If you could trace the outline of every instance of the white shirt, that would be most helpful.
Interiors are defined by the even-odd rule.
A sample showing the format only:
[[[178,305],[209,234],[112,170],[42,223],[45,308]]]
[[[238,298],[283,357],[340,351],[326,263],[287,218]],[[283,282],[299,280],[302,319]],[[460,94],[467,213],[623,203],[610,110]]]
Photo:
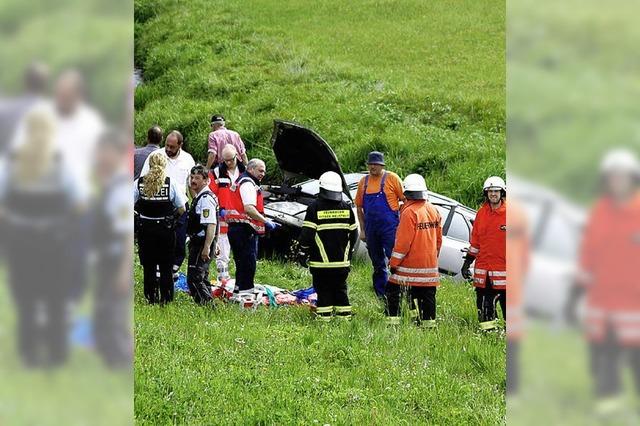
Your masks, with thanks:
[[[257,192],[258,188],[252,180],[251,182],[243,182],[240,188],[240,193],[243,205],[250,205],[257,206]]]
[[[215,224],[217,223],[217,213],[218,203],[217,198],[209,189],[207,185],[197,194],[196,198],[205,192],[209,190],[210,195],[199,199],[195,207],[195,213],[200,216],[200,223],[204,225]],[[197,234],[199,236],[204,236],[206,232],[202,231]]]
[[[187,201],[187,196],[183,193],[179,192],[173,180],[170,180],[170,198],[175,208],[184,208]],[[140,196],[138,188],[138,178],[134,182],[134,191],[133,189],[134,197],[134,203],[137,202]]]
[[[119,235],[133,233],[133,223],[132,219],[133,210],[133,206],[130,201],[131,187],[131,183],[130,178],[126,180],[114,178],[117,185],[113,190],[108,193],[108,197],[105,204],[106,213],[110,220],[113,232]]]
[[[193,158],[189,153],[181,149],[177,157],[172,159],[167,156],[166,152],[163,148],[161,152],[167,159],[167,164],[165,172],[177,186],[178,190],[181,194],[186,194],[191,170],[195,165]],[[149,171],[149,156],[145,161],[141,171],[141,176],[146,175]],[[152,153],[157,155],[157,152]]]
[[[230,180],[231,178],[231,182],[233,185],[238,178],[240,174],[240,172],[239,167],[236,166],[235,170],[232,172],[228,169],[227,168]]]
[[[81,103],[71,115],[67,116],[61,115],[57,109],[55,103],[50,101],[41,101],[28,112],[40,109],[50,113],[55,120],[55,131],[54,142],[55,146],[61,153],[64,161],[77,185],[83,193],[90,193],[89,185],[92,168],[95,158],[96,149],[99,138],[105,129],[105,125],[99,114],[88,105]],[[11,144],[14,149],[19,147],[25,142],[26,132],[26,119],[30,113],[27,113],[18,125]]]

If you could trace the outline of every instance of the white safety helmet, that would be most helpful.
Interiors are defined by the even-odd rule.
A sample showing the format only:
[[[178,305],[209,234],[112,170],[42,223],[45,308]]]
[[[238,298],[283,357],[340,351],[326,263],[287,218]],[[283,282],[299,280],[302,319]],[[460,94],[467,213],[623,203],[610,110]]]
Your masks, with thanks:
[[[629,173],[631,174],[640,175],[640,164],[636,156],[632,151],[622,148],[618,148],[608,152],[603,159],[600,166],[600,172],[603,174],[609,174],[617,172]]]
[[[491,189],[494,190],[500,190],[505,192],[506,194],[506,186],[505,182],[501,177],[495,176],[491,176],[485,180],[483,187],[483,191],[487,191]]]
[[[323,173],[320,177],[320,188],[324,189],[328,191],[337,192],[341,193],[343,189],[342,180],[340,176],[336,172],[330,171]]]
[[[425,180],[421,175],[417,174],[410,174],[404,179],[403,183],[403,187],[405,195],[408,199],[422,199],[426,200],[428,193],[427,194],[428,189]]]

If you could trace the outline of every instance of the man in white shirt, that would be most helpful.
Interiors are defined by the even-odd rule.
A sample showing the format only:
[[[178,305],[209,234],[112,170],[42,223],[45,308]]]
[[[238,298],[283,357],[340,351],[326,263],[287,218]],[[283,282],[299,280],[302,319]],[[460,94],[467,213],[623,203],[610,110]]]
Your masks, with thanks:
[[[167,159],[166,173],[175,184],[181,194],[187,194],[187,189],[189,181],[191,170],[195,165],[193,158],[190,154],[182,149],[184,140],[182,135],[178,130],[173,130],[167,135],[163,152]],[[186,251],[185,247],[186,241],[187,219],[186,211],[178,220],[176,226],[176,243],[173,268],[174,280],[177,279],[178,272],[186,256]],[[147,158],[141,170],[141,176],[147,175],[149,169],[149,159]],[[188,206],[184,207],[188,210]]]
[[[187,232],[190,237],[187,282],[190,293],[195,302],[202,305],[212,301],[209,271],[212,255],[211,251],[215,244],[215,240],[218,233],[217,219],[218,211],[218,204],[216,196],[211,191],[208,186],[209,182],[208,170],[203,165],[197,165],[191,169],[190,187],[195,195],[191,208],[188,214],[188,225]]]

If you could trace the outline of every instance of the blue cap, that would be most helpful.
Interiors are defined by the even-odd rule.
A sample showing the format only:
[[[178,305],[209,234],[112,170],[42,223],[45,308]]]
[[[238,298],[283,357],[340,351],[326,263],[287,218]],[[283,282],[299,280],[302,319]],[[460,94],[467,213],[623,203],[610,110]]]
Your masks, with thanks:
[[[375,151],[368,153],[368,157],[367,164],[372,164],[385,165],[384,160],[384,154],[380,152],[376,151]]]

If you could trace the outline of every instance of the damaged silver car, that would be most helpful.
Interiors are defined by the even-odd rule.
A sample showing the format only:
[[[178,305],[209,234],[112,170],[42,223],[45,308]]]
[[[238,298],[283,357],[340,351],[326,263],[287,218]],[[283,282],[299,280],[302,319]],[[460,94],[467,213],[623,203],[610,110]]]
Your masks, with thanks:
[[[326,142],[315,132],[298,124],[276,120],[271,142],[277,162],[284,175],[284,182],[280,185],[263,185],[265,201],[265,215],[283,226],[265,237],[261,243],[260,255],[269,257],[277,256],[296,261],[298,249],[297,240],[301,230],[307,207],[319,196],[319,176],[326,171],[334,171],[341,176],[343,183],[343,198],[355,211],[356,207],[354,201],[358,183],[367,173],[343,173],[334,152]],[[429,191],[429,201],[437,207],[443,219],[443,243],[439,259],[440,273],[462,280],[460,272],[463,262],[464,254],[461,250],[469,246],[469,240],[476,212],[452,199],[436,193]],[[369,260],[365,243],[359,240],[355,248],[355,257]],[[309,161],[300,161],[300,159],[313,159]]]

